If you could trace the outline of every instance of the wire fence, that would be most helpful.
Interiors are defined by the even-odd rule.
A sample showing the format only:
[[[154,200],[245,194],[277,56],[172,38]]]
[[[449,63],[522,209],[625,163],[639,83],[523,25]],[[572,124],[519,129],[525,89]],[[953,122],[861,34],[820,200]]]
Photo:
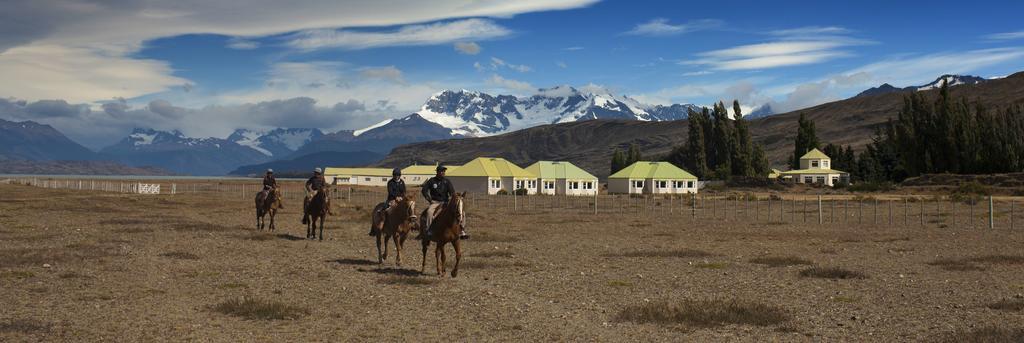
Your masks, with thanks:
[[[480,213],[507,214],[610,214],[641,217],[656,217],[664,220],[725,222],[729,223],[778,225],[783,224],[840,225],[844,227],[904,227],[975,229],[1021,229],[1021,201],[1014,198],[976,197],[946,197],[931,195],[887,195],[883,197],[793,195],[758,195],[747,193],[714,193],[716,194],[632,195],[559,196],[555,195],[493,195],[469,194],[464,203],[468,216],[473,217]],[[143,185],[159,184],[161,194],[186,194],[251,198],[263,188],[259,182],[231,182],[115,181],[111,180],[15,178],[0,182],[48,188],[125,193],[137,193]],[[330,186],[329,193],[335,203],[362,209],[371,209],[387,197],[384,188],[367,187]],[[285,201],[301,201],[305,195],[303,183],[286,181],[279,186]]]

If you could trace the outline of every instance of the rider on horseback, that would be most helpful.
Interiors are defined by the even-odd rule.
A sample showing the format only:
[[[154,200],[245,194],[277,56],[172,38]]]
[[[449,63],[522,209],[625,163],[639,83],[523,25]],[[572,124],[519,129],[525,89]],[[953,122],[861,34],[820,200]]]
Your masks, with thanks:
[[[302,221],[303,224],[307,224],[309,217],[307,213],[307,210],[309,203],[313,197],[321,191],[325,189],[326,185],[326,181],[322,173],[322,169],[318,167],[314,169],[314,174],[306,182],[304,187],[307,194],[304,200],[303,211],[304,215]]]
[[[447,168],[442,165],[438,165],[436,169],[436,176],[427,180],[422,186],[422,194],[429,203],[425,212],[425,229],[421,231],[417,239],[424,239],[432,234],[429,229],[433,220],[437,215],[440,209],[444,208],[447,203],[455,194],[454,188],[449,180],[444,176]],[[462,227],[460,233],[460,239],[468,239],[469,235],[465,232],[465,227]]]
[[[402,200],[406,193],[406,188],[404,180],[401,177],[401,169],[397,168],[393,168],[392,177],[388,182],[387,185],[388,194],[383,206],[379,212],[373,214],[377,216],[384,216],[387,210]],[[370,236],[375,236],[378,228],[372,227],[369,233]],[[384,223],[382,219],[380,223]]]
[[[273,170],[268,168],[263,179],[263,184],[262,197],[265,199],[276,189],[279,187],[273,174]]]

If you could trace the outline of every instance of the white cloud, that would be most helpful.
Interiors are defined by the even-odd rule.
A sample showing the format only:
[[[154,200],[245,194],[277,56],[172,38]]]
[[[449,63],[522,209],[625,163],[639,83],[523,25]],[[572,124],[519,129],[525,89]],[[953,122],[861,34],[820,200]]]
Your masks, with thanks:
[[[456,42],[454,45],[454,49],[459,52],[463,54],[470,55],[475,55],[479,53],[482,49],[477,43],[473,42]]]
[[[397,83],[404,84],[405,82],[402,71],[394,66],[388,66],[384,67],[373,67],[363,68],[361,72],[362,76],[367,78],[387,80]]]
[[[959,52],[947,52],[922,55],[908,55],[896,57],[873,63],[851,70],[847,74],[864,72],[871,76],[872,80],[878,83],[887,82],[891,84],[901,86],[918,85],[929,82],[943,74],[966,74],[978,71],[982,68],[1007,64],[1015,68],[1019,66],[1019,62],[1024,59],[1024,47],[1009,47],[1005,48],[984,49]]]
[[[538,90],[530,84],[526,82],[504,78],[496,74],[492,74],[491,78],[487,80],[488,84],[498,87],[502,89],[522,94],[527,94]]]
[[[523,73],[528,72],[532,70],[532,68],[526,65],[516,64],[509,63],[499,58],[495,57],[491,57],[491,70],[497,70],[503,68],[508,68],[515,71]]]
[[[241,38],[236,37],[229,40],[226,46],[229,48],[239,50],[249,50],[258,48],[260,45],[258,42]]]
[[[61,98],[71,102],[89,102],[113,99],[117,97],[130,98],[165,90],[171,87],[189,84],[188,80],[170,75],[172,71],[167,62],[145,59],[137,59],[124,56],[110,55],[97,50],[56,45],[30,45],[10,49],[0,54],[0,73],[6,81],[0,83],[0,95],[32,100]]]
[[[577,51],[585,49],[583,48],[585,47],[577,46],[571,46],[573,47],[568,47],[561,49],[564,51]]]
[[[681,75],[683,76],[697,76],[708,75],[713,74],[713,72],[706,70],[700,70],[702,71],[698,71],[686,72]]]
[[[724,49],[699,53],[700,59],[680,62],[681,64],[706,65],[717,70],[738,70],[763,69],[818,63],[841,57],[849,56],[850,53],[837,49],[853,44],[844,40],[819,40],[817,41],[782,41],[745,45]]]
[[[108,100],[114,97],[131,97],[163,91],[188,81],[174,76],[166,63],[138,58],[133,54],[148,40],[190,34],[215,34],[233,37],[259,37],[306,30],[352,27],[385,27],[463,18],[507,17],[530,12],[578,8],[593,4],[597,0],[556,0],[488,1],[469,4],[461,0],[368,2],[359,0],[308,0],[299,5],[291,2],[262,0],[241,6],[226,0],[197,0],[163,1],[123,0],[117,3],[107,2],[14,0],[5,3],[0,14],[0,76],[19,80],[18,84],[5,83],[0,86],[0,94],[30,99],[53,98],[77,99],[90,102]],[[405,39],[388,38],[386,33],[375,35],[370,32],[354,31],[352,44],[373,45],[388,44],[426,44],[433,39],[426,35]],[[460,34],[466,36],[481,34],[492,37],[508,30],[483,19],[458,20],[463,25],[477,23],[463,28],[490,29]],[[74,68],[88,59],[87,67]],[[241,43],[238,47],[251,47],[253,44]],[[460,32],[449,32],[448,36],[459,36]],[[433,38],[447,44],[453,41]],[[448,26],[458,31],[458,26]]]
[[[565,69],[568,68],[568,64],[563,61],[556,61],[555,65],[556,64],[559,68]]]
[[[851,33],[853,31],[842,27],[830,26],[826,27],[814,26],[808,26],[810,27],[805,27],[789,29],[777,30],[769,32],[770,34],[778,36],[810,36],[833,35],[843,35]]]
[[[718,20],[706,19],[692,21],[682,24],[670,24],[668,19],[664,18],[656,18],[647,22],[639,24],[629,31],[622,33],[628,35],[659,36],[663,36],[676,35],[691,32],[709,29],[721,26],[722,22]]]
[[[482,40],[503,37],[511,34],[512,32],[490,20],[474,18],[447,22],[403,26],[397,30],[388,32],[376,32],[345,30],[333,30],[323,29],[303,31],[292,36],[287,44],[292,47],[306,50],[328,48],[339,48],[352,50],[394,46],[411,46],[443,44],[467,40]]]
[[[1024,31],[1017,31],[1015,32],[1011,32],[997,33],[984,36],[984,38],[991,40],[1009,40],[1024,39]]]

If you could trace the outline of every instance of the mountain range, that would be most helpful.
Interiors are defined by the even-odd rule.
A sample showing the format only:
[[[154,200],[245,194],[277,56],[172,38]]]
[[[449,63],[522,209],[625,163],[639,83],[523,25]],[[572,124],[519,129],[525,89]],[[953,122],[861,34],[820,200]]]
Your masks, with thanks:
[[[52,127],[32,122],[13,122],[0,120],[0,160],[99,160],[114,161],[135,167],[154,166],[178,174],[201,175],[248,174],[269,167],[284,171],[294,168],[304,171],[312,163],[329,160],[332,165],[362,165],[374,163],[373,159],[389,154],[380,164],[385,165],[414,162],[457,161],[464,155],[496,155],[514,160],[570,158],[604,154],[628,141],[643,142],[655,152],[668,149],[678,137],[661,137],[675,131],[663,129],[677,126],[674,121],[687,118],[688,110],[700,110],[692,104],[651,105],[595,87],[559,86],[540,90],[529,96],[496,95],[466,90],[446,90],[433,95],[416,112],[397,119],[389,119],[362,129],[326,133],[314,128],[278,128],[263,130],[238,129],[226,138],[192,138],[179,132],[138,128],[118,142],[95,153],[69,139]],[[898,103],[878,103],[876,97],[907,91],[925,91],[933,89],[943,81],[968,87],[984,86],[993,81],[973,76],[943,75],[934,82],[921,86],[897,88],[887,84],[867,90],[850,99],[817,106],[805,110],[830,109],[842,111],[822,116],[833,122],[819,126],[847,124],[858,139],[839,139],[838,143],[864,143],[869,136],[858,129],[879,124],[878,113],[893,114]],[[773,150],[791,132],[774,130],[776,123],[789,117],[776,115],[768,105],[756,109],[747,117],[767,127],[759,137],[768,146],[770,159],[781,160],[782,152]],[[479,148],[474,145],[491,137],[500,144],[491,148]],[[607,130],[600,135],[574,131],[579,129]],[[553,153],[567,146],[576,152]]]
[[[633,120],[590,120],[569,123],[544,125],[499,135],[417,143],[398,147],[377,165],[384,167],[397,167],[412,163],[441,163],[460,164],[479,156],[501,157],[522,165],[541,160],[563,160],[571,162],[602,178],[609,174],[609,159],[615,149],[625,150],[632,144],[636,144],[647,159],[665,155],[675,147],[684,143],[687,137],[688,126],[685,121],[648,122]],[[749,120],[749,125],[754,142],[765,145],[767,158],[780,168],[791,155],[798,117],[803,114],[815,122],[817,134],[822,143],[850,145],[859,150],[870,142],[876,130],[897,114],[903,103],[904,92],[882,92],[875,94],[867,94],[794,111]],[[950,89],[951,96],[979,102],[989,108],[1000,108],[1012,104],[1024,104],[1024,71],[1007,77],[979,82],[964,82]],[[937,90],[929,84],[915,88],[933,98]]]

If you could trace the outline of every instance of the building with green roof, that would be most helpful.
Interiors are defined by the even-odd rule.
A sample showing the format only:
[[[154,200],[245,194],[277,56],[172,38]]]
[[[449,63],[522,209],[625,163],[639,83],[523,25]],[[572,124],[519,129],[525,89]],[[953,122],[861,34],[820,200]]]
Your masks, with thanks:
[[[479,157],[453,170],[449,170],[446,174],[447,178],[451,181],[457,192],[467,191],[471,193],[496,194],[502,190],[510,193],[518,189],[525,189],[528,194],[536,194],[537,190],[536,176],[524,169],[502,158]]]
[[[598,181],[597,177],[576,166],[569,162],[563,161],[539,161],[526,168],[526,170],[536,176],[537,191],[539,194],[556,195],[577,195],[592,196],[597,194]]]
[[[800,169],[787,171],[781,173],[781,178],[787,181],[799,183],[815,183],[830,186],[834,186],[839,183],[849,183],[849,175],[847,172],[831,169],[831,158],[816,148],[808,152],[800,158]]]
[[[698,193],[698,180],[696,176],[668,162],[661,162],[639,161],[609,176],[608,185],[609,193],[632,194],[667,194]]]
[[[402,176],[404,181],[411,186],[415,185],[416,186],[422,185],[428,179],[436,175],[436,169],[437,165],[412,165],[402,169]],[[450,173],[461,166],[453,165],[445,165],[448,173]]]
[[[335,168],[329,167],[324,169],[324,176],[326,181],[331,184],[338,185],[351,185],[374,186],[386,186],[388,181],[391,177],[392,169],[384,168]]]

